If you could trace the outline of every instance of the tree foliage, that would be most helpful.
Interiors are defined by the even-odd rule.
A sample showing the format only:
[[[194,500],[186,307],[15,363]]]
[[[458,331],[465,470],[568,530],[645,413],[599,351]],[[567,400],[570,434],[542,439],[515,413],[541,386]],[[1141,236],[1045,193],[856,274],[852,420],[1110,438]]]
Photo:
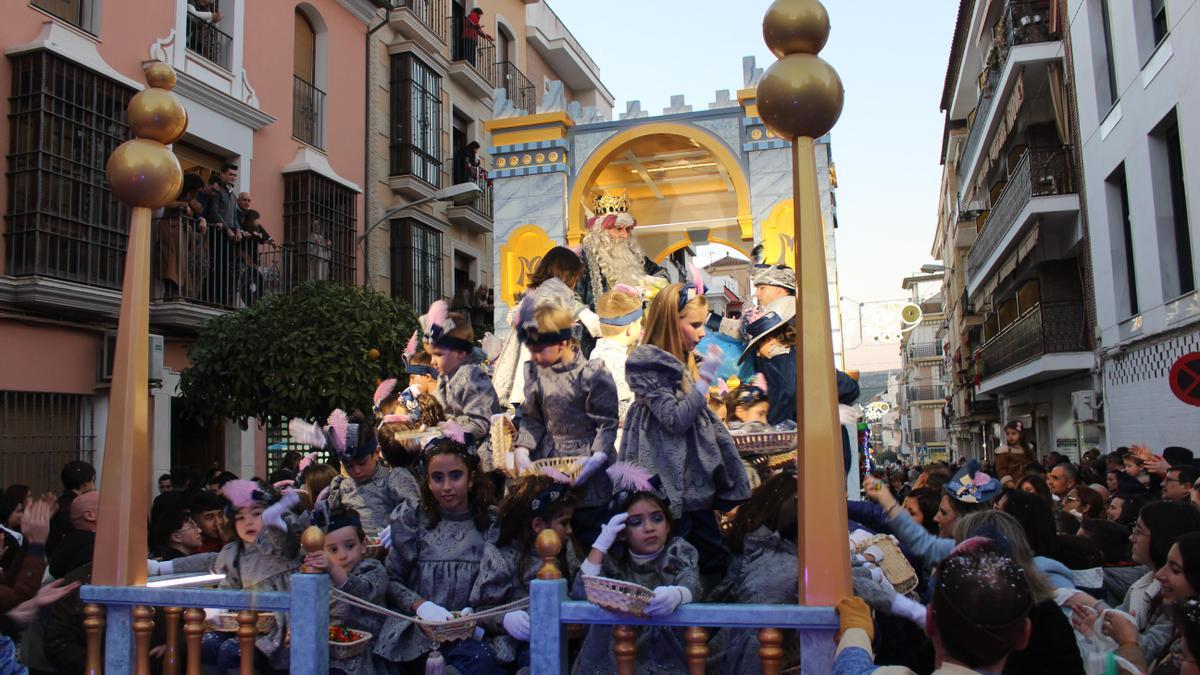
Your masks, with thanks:
[[[191,365],[181,374],[180,389],[186,413],[198,419],[231,418],[245,426],[252,417],[264,424],[269,417],[323,418],[334,408],[369,411],[376,382],[386,377],[403,377],[402,351],[417,325],[416,315],[409,306],[372,290],[349,284],[326,281],[302,284],[289,293],[264,297],[250,307],[206,321],[189,353]]]

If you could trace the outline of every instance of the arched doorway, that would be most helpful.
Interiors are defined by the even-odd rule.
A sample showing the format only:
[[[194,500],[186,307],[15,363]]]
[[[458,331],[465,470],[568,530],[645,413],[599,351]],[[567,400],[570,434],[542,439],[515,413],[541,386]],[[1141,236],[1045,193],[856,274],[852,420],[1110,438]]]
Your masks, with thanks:
[[[753,235],[749,187],[745,171],[736,154],[723,141],[703,128],[682,123],[651,122],[629,128],[616,134],[597,147],[579,169],[569,197],[568,212],[568,241],[576,244],[583,235],[586,215],[584,207],[598,193],[624,193],[629,197],[630,210],[639,223],[636,232],[640,243],[650,257],[660,260],[682,247],[710,242],[726,244],[749,256]]]

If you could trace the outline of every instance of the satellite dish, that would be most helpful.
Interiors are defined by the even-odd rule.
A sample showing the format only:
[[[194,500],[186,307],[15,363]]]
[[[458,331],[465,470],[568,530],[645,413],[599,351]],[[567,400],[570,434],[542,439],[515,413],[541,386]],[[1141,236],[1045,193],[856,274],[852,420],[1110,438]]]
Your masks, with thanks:
[[[903,323],[909,326],[915,325],[921,321],[923,313],[919,305],[912,303],[907,303],[902,308],[900,312],[900,316]]]

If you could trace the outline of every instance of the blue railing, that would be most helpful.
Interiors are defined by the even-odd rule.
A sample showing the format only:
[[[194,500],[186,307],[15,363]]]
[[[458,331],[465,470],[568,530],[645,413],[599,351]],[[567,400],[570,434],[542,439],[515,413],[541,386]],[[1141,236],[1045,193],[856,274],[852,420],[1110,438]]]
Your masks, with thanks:
[[[144,656],[135,653],[135,643],[139,636],[149,636],[150,628],[135,626],[135,608],[146,607],[193,608],[220,608],[261,612],[283,612],[290,615],[290,672],[302,675],[326,674],[329,669],[328,631],[329,621],[329,577],[324,574],[293,574],[290,592],[261,592],[188,588],[157,588],[141,586],[122,587],[87,585],[80,588],[80,597],[84,603],[103,606],[105,612],[104,629],[104,673],[134,673],[137,659]]]

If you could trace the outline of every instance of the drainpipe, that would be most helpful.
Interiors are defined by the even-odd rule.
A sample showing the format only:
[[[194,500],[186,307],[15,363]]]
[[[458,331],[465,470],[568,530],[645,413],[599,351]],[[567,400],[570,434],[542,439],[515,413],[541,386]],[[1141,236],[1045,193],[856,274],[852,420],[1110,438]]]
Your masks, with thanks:
[[[392,5],[391,0],[376,0],[376,5],[386,12],[380,23],[370,28],[366,34],[364,54],[365,54],[366,78],[364,98],[364,228],[372,221],[369,212],[370,198],[373,180],[371,174],[371,142],[374,136],[371,127],[371,94],[373,89],[371,77],[372,67],[371,38],[375,32],[387,25]],[[369,237],[364,237],[363,246],[363,263],[364,287],[370,288],[370,246]]]

